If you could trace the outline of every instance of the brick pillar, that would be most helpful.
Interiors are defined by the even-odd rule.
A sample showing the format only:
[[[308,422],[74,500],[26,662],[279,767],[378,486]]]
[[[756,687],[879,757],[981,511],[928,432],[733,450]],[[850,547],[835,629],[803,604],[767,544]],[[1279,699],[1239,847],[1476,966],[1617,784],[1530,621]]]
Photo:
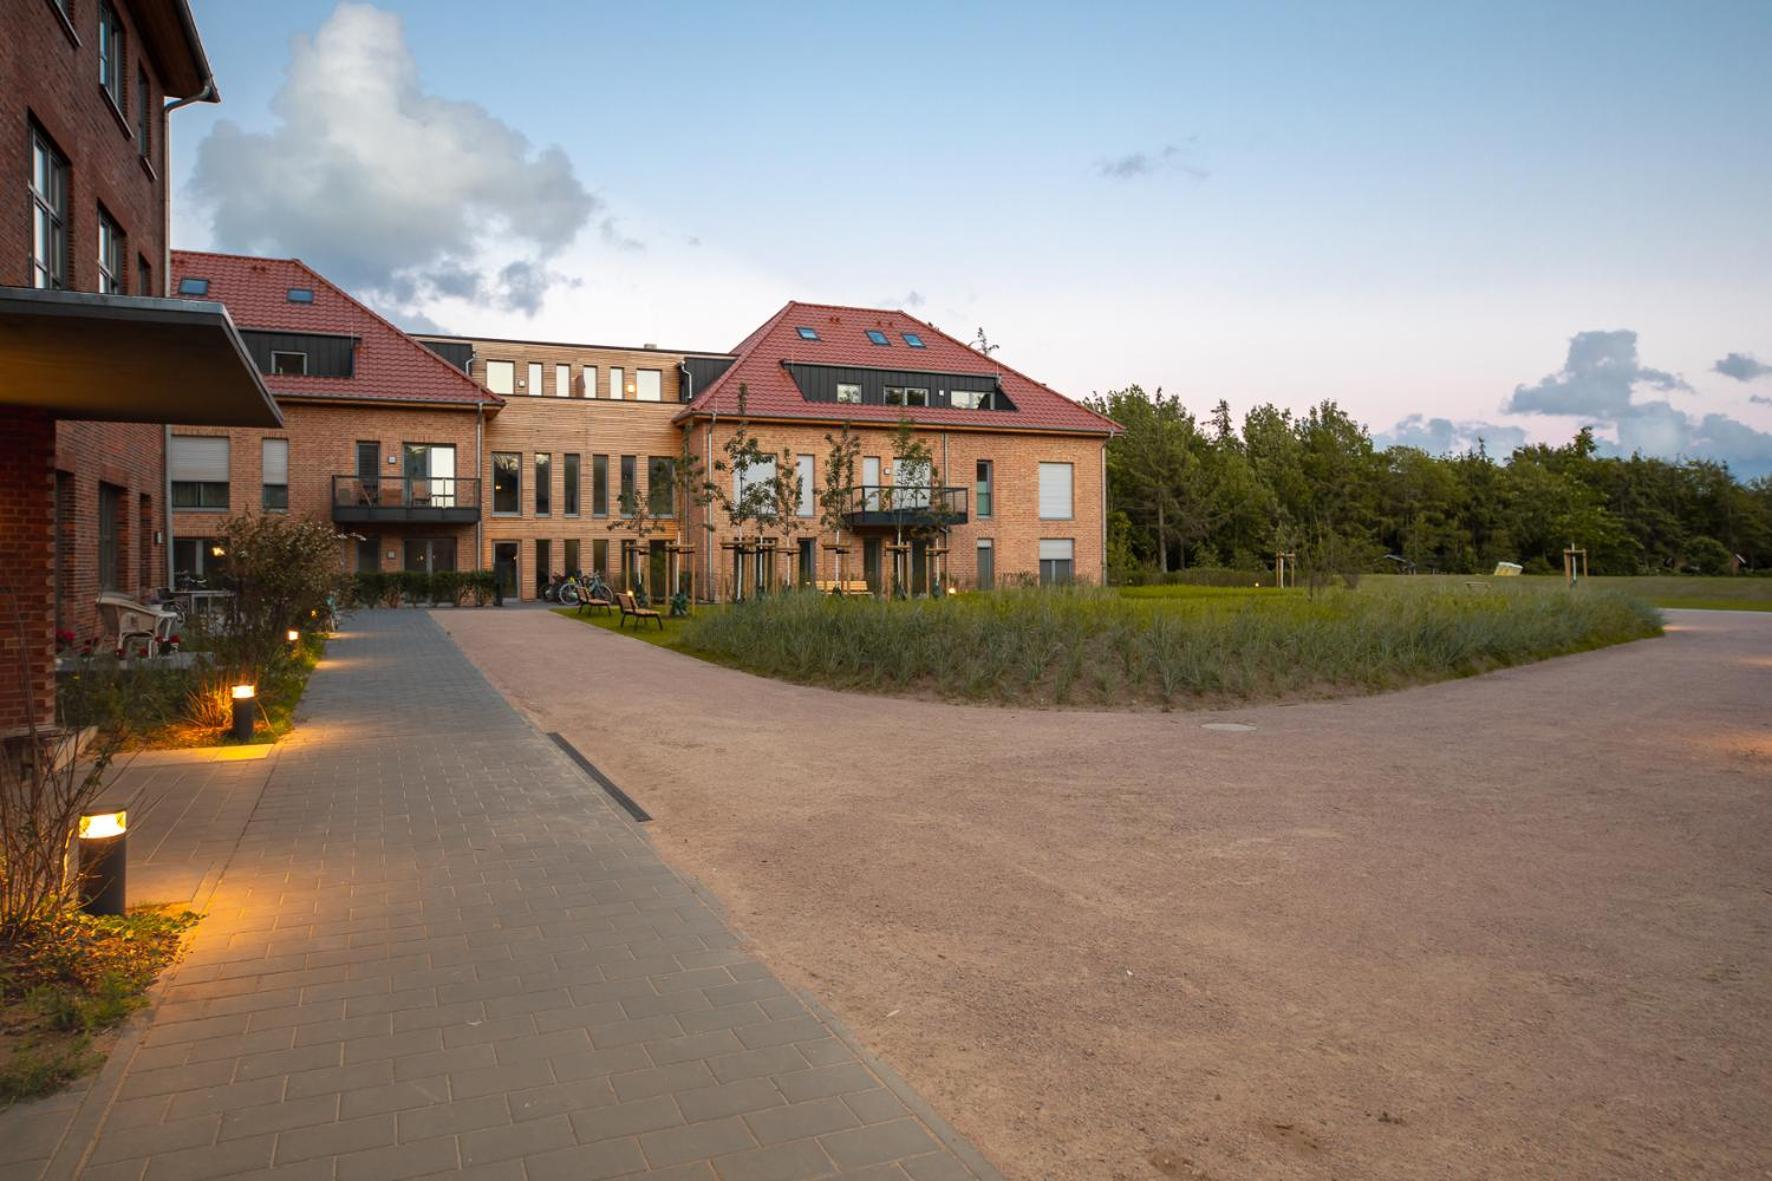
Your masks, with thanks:
[[[20,730],[31,722],[48,724],[54,717],[53,548],[56,434],[54,420],[43,411],[0,409],[0,735]]]

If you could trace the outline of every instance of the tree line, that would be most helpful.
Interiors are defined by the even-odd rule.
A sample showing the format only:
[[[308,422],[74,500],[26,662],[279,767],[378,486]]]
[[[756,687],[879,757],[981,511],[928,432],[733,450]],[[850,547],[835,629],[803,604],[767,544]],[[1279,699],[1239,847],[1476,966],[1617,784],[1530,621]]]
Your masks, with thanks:
[[[1366,428],[1329,400],[1298,414],[1265,403],[1248,412],[1239,427],[1223,400],[1201,422],[1177,398],[1133,386],[1087,400],[1125,428],[1108,446],[1110,569],[1118,579],[1195,567],[1271,569],[1276,552],[1292,552],[1308,570],[1346,572],[1406,569],[1455,573],[1490,572],[1498,561],[1518,562],[1530,573],[1560,570],[1565,546],[1585,547],[1593,574],[1704,573],[1772,567],[1772,477],[1739,481],[1722,462],[1605,456],[1587,427],[1562,446],[1526,445],[1499,459],[1483,447],[1439,457],[1411,447],[1378,447]]]

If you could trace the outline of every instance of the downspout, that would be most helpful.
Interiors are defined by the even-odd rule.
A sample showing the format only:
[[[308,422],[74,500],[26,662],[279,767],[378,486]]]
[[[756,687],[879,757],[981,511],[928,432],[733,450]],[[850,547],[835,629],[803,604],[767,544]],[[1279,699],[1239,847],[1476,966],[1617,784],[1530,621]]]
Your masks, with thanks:
[[[484,499],[487,478],[483,461],[484,401],[476,401],[476,481],[479,486],[477,498],[480,503],[480,511],[476,514],[475,526],[476,570],[482,568],[481,564],[486,560],[483,535],[485,506]]]
[[[171,423],[163,426],[161,516],[163,521],[164,557],[167,587],[176,591],[173,553],[175,540],[171,500],[170,445],[172,436]],[[198,102],[219,103],[220,97],[212,75],[195,95],[175,100],[163,105],[161,124],[161,152],[169,173],[170,151],[171,112]],[[170,294],[171,210],[168,194],[171,176],[166,176],[161,187],[162,255],[159,261],[161,290],[158,295]]]
[[[1106,456],[1107,446],[1112,437],[1111,432],[1106,435],[1101,449],[1100,504],[1101,585],[1105,587],[1108,582],[1108,518],[1109,514],[1108,495],[1108,480]]]

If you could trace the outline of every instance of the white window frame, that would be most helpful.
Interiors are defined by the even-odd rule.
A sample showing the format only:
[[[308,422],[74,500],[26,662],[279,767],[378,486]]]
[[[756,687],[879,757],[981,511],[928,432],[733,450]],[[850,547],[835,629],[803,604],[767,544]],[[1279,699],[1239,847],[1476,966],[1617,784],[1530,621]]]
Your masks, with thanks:
[[[288,497],[290,448],[290,440],[285,437],[264,437],[261,441],[261,508],[269,512],[289,512]],[[284,490],[284,504],[279,508],[264,507],[263,488],[281,486]]]
[[[97,212],[97,234],[99,282],[99,294],[122,294],[126,292],[127,236],[112,216],[101,206]]]
[[[609,396],[611,400],[625,400],[625,394],[623,388],[624,368],[619,366],[611,366],[609,370],[610,377],[609,382]]]
[[[558,363],[554,365],[555,383],[555,396],[562,398],[571,397],[571,365]]]
[[[598,369],[596,365],[583,365],[582,371],[583,397],[595,399],[599,396],[597,387]]]
[[[662,371],[655,369],[635,369],[636,391],[635,400],[643,402],[662,402]]]
[[[856,383],[836,383],[836,401],[840,404],[862,404],[862,387]]]
[[[271,371],[274,376],[308,375],[308,354],[305,352],[289,350],[272,350],[271,355]],[[302,360],[299,371],[292,373],[286,373],[279,371],[277,363],[279,357],[298,357]]]
[[[526,386],[525,393],[530,396],[542,396],[543,366],[541,362],[528,362],[526,368]]]
[[[799,454],[796,463],[799,495],[798,516],[809,519],[815,515],[815,498],[814,494],[815,472],[815,457],[810,454]]]

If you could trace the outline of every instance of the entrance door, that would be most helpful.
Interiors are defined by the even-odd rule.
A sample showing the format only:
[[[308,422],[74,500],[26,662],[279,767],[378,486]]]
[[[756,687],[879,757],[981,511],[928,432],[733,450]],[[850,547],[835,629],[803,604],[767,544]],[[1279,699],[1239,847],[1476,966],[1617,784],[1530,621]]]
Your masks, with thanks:
[[[864,511],[872,512],[880,510],[879,486],[881,482],[881,460],[877,457],[864,457],[862,481],[864,488]]]
[[[356,473],[359,486],[358,503],[366,505],[379,504],[379,442],[357,442],[356,447]]]
[[[539,597],[549,582],[553,573],[551,561],[551,541],[539,538],[535,543],[535,574],[537,597]]]
[[[877,594],[882,590],[881,574],[882,540],[876,536],[863,539],[863,575],[872,590]]]
[[[407,443],[404,447],[404,473],[407,483],[408,504],[434,507],[453,507],[455,503],[455,448],[451,445],[435,445]]]
[[[929,591],[928,581],[929,565],[927,540],[913,539],[910,543],[911,583],[909,592],[913,595],[925,594]]]
[[[512,597],[517,595],[518,580],[519,546],[517,542],[495,542],[493,548],[493,562],[497,584],[502,594]]]

